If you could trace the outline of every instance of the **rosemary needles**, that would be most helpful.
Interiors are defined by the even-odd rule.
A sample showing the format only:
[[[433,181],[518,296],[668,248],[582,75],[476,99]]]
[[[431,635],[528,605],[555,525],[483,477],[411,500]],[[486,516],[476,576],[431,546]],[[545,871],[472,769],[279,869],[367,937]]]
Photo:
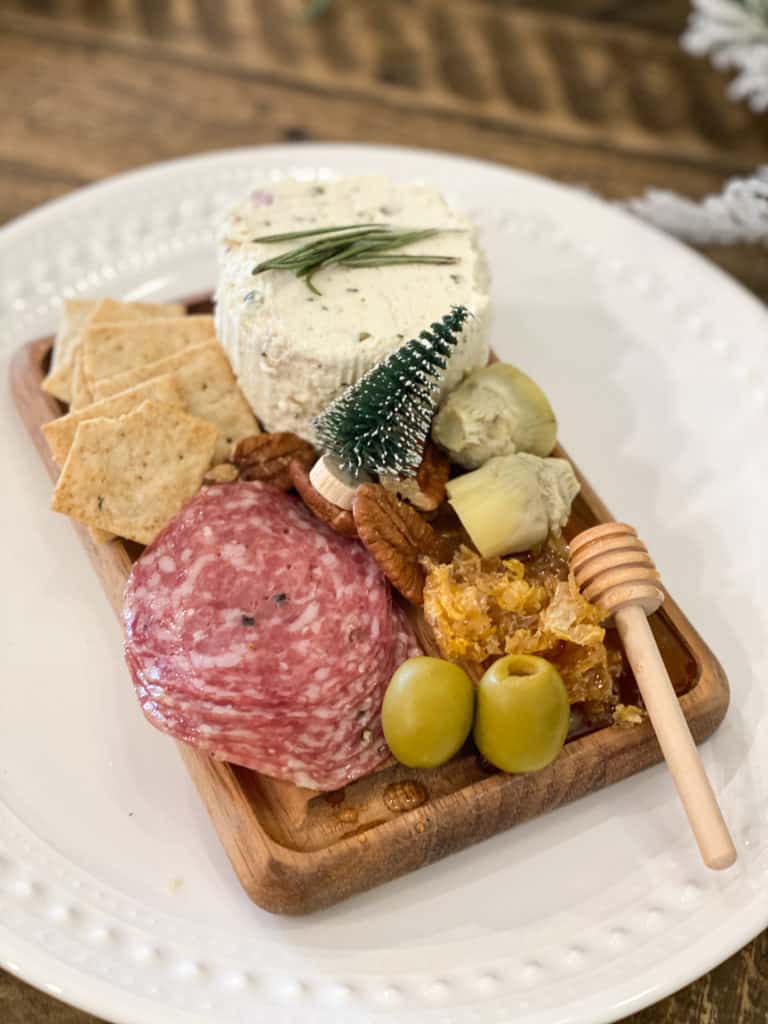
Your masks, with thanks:
[[[319,295],[313,279],[319,271],[335,265],[354,267],[376,267],[407,264],[427,264],[448,265],[458,263],[457,257],[448,256],[397,252],[404,247],[453,229],[420,229],[398,228],[380,224],[353,224],[263,236],[253,240],[258,243],[274,244],[303,239],[308,239],[305,243],[258,264],[252,271],[254,275],[269,270],[286,270],[305,280],[308,288]]]

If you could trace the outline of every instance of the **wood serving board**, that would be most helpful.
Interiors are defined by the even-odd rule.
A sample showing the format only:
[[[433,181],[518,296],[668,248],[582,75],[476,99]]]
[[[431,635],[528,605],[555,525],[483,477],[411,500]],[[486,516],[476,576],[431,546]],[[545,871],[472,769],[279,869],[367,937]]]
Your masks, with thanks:
[[[524,776],[492,772],[469,747],[444,767],[415,771],[393,763],[335,793],[317,794],[214,759],[183,743],[177,744],[241,884],[253,902],[275,913],[300,914],[318,909],[402,875],[659,762],[662,756],[649,722],[632,727],[608,726],[570,740],[557,760],[542,771]],[[700,742],[712,734],[723,719],[729,703],[729,684],[718,662],[676,604],[668,596],[662,609],[651,617],[651,624],[695,739]],[[40,429],[43,423],[63,413],[63,407],[39,388],[47,369],[52,340],[46,337],[20,348],[11,366],[11,384],[18,410],[53,480],[59,473]],[[124,584],[141,547],[128,541],[94,545],[86,527],[73,521],[116,613],[120,616]],[[581,486],[566,533],[567,537],[612,517],[589,484],[579,475]],[[417,609],[411,615],[426,653],[437,653]]]

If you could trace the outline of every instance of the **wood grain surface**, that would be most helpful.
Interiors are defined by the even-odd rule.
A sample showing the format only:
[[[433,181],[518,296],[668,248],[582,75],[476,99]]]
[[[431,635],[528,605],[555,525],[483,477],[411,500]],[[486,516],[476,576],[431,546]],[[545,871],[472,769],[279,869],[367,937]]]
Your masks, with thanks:
[[[681,52],[677,41],[689,11],[686,0],[393,0],[336,0],[328,14],[309,24],[300,18],[301,0],[2,0],[0,7],[0,95],[4,98],[0,151],[0,222],[55,196],[121,170],[173,156],[237,145],[308,139],[388,142],[424,146],[492,159],[582,185],[610,197],[634,196],[650,186],[668,187],[696,197],[719,189],[724,177],[750,171],[768,155],[768,123],[725,97],[726,77]],[[684,991],[628,1019],[634,1024],[763,1024],[768,1017],[768,940],[765,934]],[[0,972],[0,1020],[5,1024],[91,1024],[94,1020]],[[764,298],[768,298],[768,261],[749,247],[731,246],[706,253]]]

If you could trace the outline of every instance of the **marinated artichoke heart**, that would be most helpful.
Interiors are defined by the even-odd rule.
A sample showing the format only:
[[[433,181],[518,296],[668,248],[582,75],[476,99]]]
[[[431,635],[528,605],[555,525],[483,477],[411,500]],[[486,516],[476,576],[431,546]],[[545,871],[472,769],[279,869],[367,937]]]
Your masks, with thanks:
[[[558,458],[542,458],[524,452],[491,458],[481,468],[451,480],[447,486],[448,499],[478,551],[486,558],[528,550],[544,541],[550,532],[557,535],[568,520],[572,502],[579,490],[579,485],[569,461]]]
[[[521,451],[540,456],[548,456],[556,443],[557,425],[555,415],[545,394],[531,378],[511,364],[498,362],[471,372],[459,386],[449,394],[436,416],[432,428],[432,438],[448,451],[454,461],[468,469],[478,468],[492,457]]]

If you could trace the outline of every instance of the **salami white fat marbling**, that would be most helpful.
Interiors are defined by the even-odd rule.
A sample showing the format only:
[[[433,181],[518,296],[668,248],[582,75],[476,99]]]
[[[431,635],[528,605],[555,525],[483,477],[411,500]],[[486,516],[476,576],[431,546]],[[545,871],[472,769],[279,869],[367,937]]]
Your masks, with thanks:
[[[127,586],[124,604],[125,654],[145,716],[157,727],[220,758],[314,789],[335,789],[374,770],[388,755],[380,724],[381,701],[392,671],[407,657],[419,652],[401,609],[393,605],[390,588],[363,545],[332,532],[309,513],[299,501],[264,484],[256,482],[207,488],[186,505],[136,563]]]

